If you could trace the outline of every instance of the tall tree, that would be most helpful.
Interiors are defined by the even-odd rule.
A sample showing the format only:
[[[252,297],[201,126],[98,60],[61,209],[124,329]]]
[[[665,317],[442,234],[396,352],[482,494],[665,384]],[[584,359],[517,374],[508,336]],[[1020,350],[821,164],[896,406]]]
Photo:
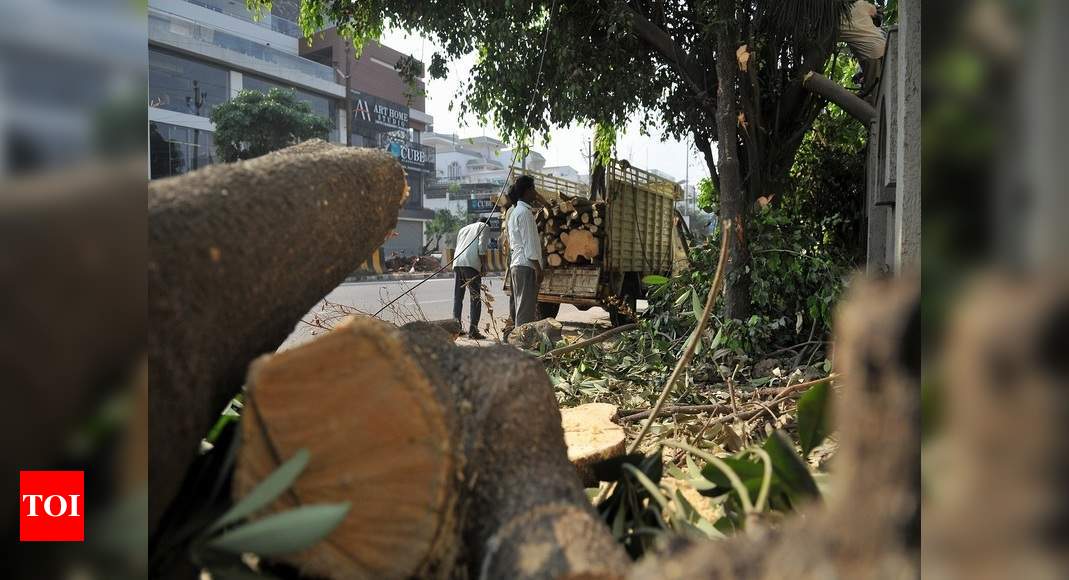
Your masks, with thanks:
[[[734,217],[733,251],[727,270],[726,315],[737,318],[747,315],[749,300],[745,217],[759,196],[774,199],[784,194],[794,155],[817,114],[831,97],[868,123],[872,107],[822,76],[834,51],[839,21],[852,0],[672,0],[667,2],[604,0],[493,0],[426,2],[415,0],[302,0],[300,23],[309,34],[331,21],[358,44],[379,35],[387,22],[432,38],[443,49],[432,56],[429,71],[433,79],[446,76],[448,61],[476,51],[477,59],[460,97],[459,112],[494,122],[505,140],[527,144],[531,135],[548,135],[550,128],[575,122],[596,125],[601,136],[637,116],[644,129],[658,124],[668,136],[679,139],[693,137],[719,190],[721,218]],[[730,143],[717,145],[722,151],[738,150],[728,168],[740,176],[724,184],[711,147],[721,136]],[[732,119],[718,118],[718,112],[736,111]],[[731,81],[720,82],[718,77],[733,72]],[[246,0],[255,7],[269,0]]]
[[[436,211],[432,219],[426,223],[425,232],[426,238],[426,242],[422,249],[424,255],[430,252],[438,250],[442,239],[457,232],[464,224],[463,219],[446,209],[441,209]]]
[[[210,116],[215,126],[214,139],[219,156],[226,162],[254,158],[312,138],[326,139],[331,126],[329,120],[314,113],[308,104],[298,100],[294,91],[275,88],[266,93],[248,90],[242,91],[233,99],[216,107]]]

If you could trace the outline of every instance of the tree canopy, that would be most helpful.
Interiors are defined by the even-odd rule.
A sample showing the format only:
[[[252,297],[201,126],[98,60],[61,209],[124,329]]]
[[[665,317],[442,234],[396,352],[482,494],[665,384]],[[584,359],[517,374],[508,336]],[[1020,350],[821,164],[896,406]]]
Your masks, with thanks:
[[[254,158],[311,138],[326,138],[331,127],[330,120],[314,113],[308,104],[298,100],[294,91],[275,88],[266,93],[244,89],[234,98],[216,107],[210,115],[215,127],[214,139],[219,156],[226,162]]]
[[[504,140],[523,146],[534,136],[548,137],[551,127],[580,123],[597,127],[599,149],[612,147],[611,133],[637,117],[644,130],[658,125],[668,137],[692,140],[704,154],[713,182],[719,186],[720,174],[711,148],[725,128],[730,129],[730,155],[718,155],[731,161],[731,174],[740,176],[724,192],[720,219],[733,219],[739,233],[729,263],[727,291],[740,316],[744,311],[746,248],[745,219],[758,197],[775,198],[787,193],[790,167],[806,133],[827,101],[829,81],[821,95],[807,82],[837,67],[833,60],[839,24],[852,0],[678,0],[666,2],[595,0],[499,0],[428,2],[413,0],[301,0],[300,25],[309,34],[331,22],[358,44],[378,36],[387,24],[433,39],[441,50],[432,54],[429,71],[432,78],[445,77],[449,61],[475,52],[477,58],[459,96],[460,113],[497,126]],[[867,107],[852,93],[839,89],[834,96]],[[253,6],[268,4],[266,0],[247,0]]]

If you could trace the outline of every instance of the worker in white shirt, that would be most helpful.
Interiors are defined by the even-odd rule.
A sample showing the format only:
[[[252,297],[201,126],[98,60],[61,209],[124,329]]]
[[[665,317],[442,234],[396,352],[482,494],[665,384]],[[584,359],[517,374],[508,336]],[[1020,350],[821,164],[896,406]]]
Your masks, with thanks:
[[[461,319],[464,295],[466,290],[470,295],[470,323],[467,337],[478,340],[486,338],[478,331],[478,325],[481,315],[481,277],[487,270],[487,253],[489,237],[488,218],[476,218],[473,222],[459,230],[456,241],[456,254],[453,264],[455,279],[453,317],[459,324]]]
[[[514,307],[513,317],[515,326],[537,320],[537,293],[542,280],[542,247],[532,207],[538,196],[532,177],[524,175],[518,178],[508,193],[512,207],[507,218],[507,230],[510,254],[510,278]]]
[[[839,38],[846,43],[859,63],[861,69],[853,80],[861,84],[860,96],[874,102],[875,96],[874,89],[881,70],[880,60],[884,57],[886,49],[886,36],[877,23],[880,17],[876,6],[865,0],[855,0],[840,23]]]

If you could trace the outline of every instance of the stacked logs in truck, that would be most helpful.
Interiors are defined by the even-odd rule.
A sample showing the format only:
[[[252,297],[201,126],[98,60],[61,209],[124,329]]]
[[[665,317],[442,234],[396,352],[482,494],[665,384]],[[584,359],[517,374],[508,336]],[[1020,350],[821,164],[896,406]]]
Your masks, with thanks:
[[[605,202],[563,195],[551,201],[536,214],[536,219],[542,238],[543,252],[550,267],[557,267],[568,264],[584,265],[594,263],[601,254],[601,241],[605,234]]]

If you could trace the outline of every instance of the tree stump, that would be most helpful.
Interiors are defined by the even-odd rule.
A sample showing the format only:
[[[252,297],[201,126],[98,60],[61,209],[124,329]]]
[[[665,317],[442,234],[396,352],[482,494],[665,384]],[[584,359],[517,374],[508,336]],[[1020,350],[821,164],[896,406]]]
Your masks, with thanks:
[[[563,431],[568,450],[568,456],[586,487],[596,486],[598,482],[591,467],[597,462],[623,455],[625,451],[626,437],[623,428],[612,421],[618,410],[617,406],[607,403],[591,403],[561,410]]]
[[[310,449],[310,464],[292,488],[269,508],[270,513],[306,503],[349,501],[353,506],[346,519],[323,541],[305,552],[283,558],[306,573],[327,578],[481,577],[486,578],[609,578],[622,576],[630,563],[592,510],[567,454],[555,395],[540,362],[510,347],[457,348],[437,326],[417,322],[400,329],[372,319],[354,319],[324,336],[299,347],[257,360],[249,374],[249,401],[242,422],[243,442],[235,476],[235,494],[240,497],[301,447]]]

